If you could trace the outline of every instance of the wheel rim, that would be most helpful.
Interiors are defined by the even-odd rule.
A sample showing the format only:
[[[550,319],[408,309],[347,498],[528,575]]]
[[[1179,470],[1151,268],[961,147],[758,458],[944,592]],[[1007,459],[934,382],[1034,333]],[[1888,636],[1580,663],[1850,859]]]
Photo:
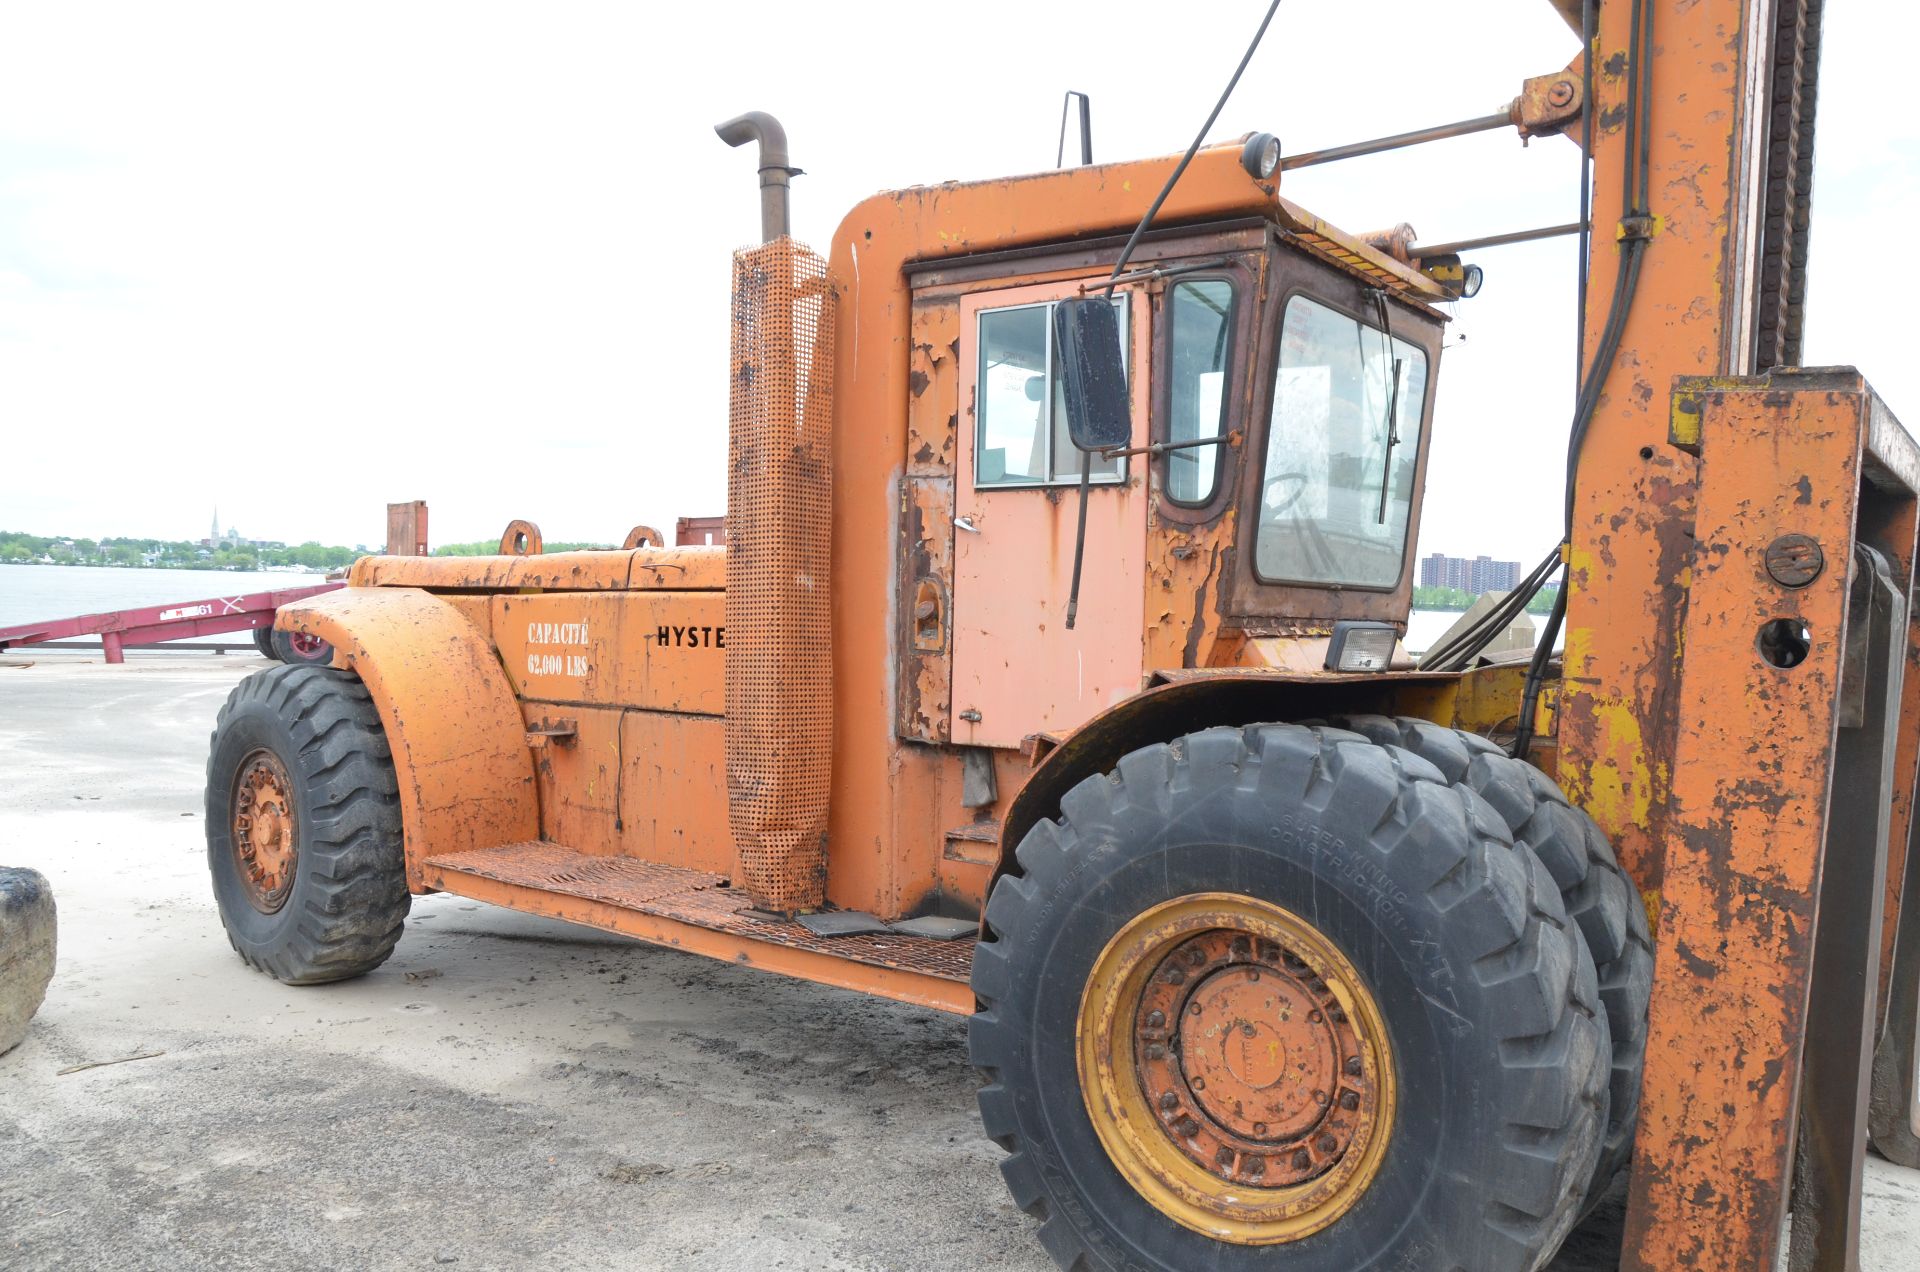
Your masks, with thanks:
[[[1331,1225],[1367,1192],[1383,1159],[1395,1116],[1395,1077],[1383,1018],[1357,970],[1320,929],[1281,907],[1236,894],[1207,892],[1154,906],[1122,927],[1098,957],[1084,991],[1077,1024],[1077,1058],[1082,1092],[1091,1121],[1115,1167],[1151,1205],[1188,1228],[1237,1245],[1273,1245],[1299,1240]]]
[[[324,655],[330,655],[330,647],[324,639],[304,632],[297,631],[290,633],[290,645],[294,652],[304,660],[317,661]]]
[[[297,859],[297,828],[292,797],[292,783],[283,762],[269,750],[257,749],[243,759],[231,799],[231,843],[237,875],[249,903],[262,914],[274,914],[283,907],[291,890]]]

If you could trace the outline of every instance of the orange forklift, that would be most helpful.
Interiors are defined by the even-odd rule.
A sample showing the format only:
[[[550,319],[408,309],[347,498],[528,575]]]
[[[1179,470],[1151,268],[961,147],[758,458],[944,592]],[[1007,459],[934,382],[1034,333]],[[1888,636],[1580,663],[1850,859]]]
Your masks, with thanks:
[[[1863,1147],[1920,1165],[1913,1096],[1920,923],[1900,923],[1920,855],[1907,853],[1920,744],[1920,650],[1911,616],[1920,450],[1853,370],[1797,368],[1810,204],[1819,0],[1558,0],[1577,52],[1493,117],[1297,156],[1267,133],[1164,157],[883,193],[849,212],[824,260],[789,237],[786,136],[759,112],[720,125],[725,142],[757,146],[765,243],[735,255],[725,546],[667,547],[641,526],[620,551],[541,553],[538,529],[516,521],[493,558],[365,557],[345,589],[281,609],[279,629],[332,643],[332,666],[274,666],[237,686],[213,732],[206,790],[209,862],[223,923],[246,962],[294,985],[365,974],[393,951],[413,894],[447,892],[964,1016],[1006,1182],[1062,1268],[1536,1270],[1632,1160],[1624,1269],[1855,1268]],[[1441,347],[1449,307],[1478,288],[1478,247],[1339,231],[1281,193],[1288,169],[1501,125],[1583,146],[1583,371],[1569,445],[1566,537],[1508,598],[1415,661],[1404,634]],[[1535,591],[1564,570],[1559,602],[1530,664],[1481,657]]]

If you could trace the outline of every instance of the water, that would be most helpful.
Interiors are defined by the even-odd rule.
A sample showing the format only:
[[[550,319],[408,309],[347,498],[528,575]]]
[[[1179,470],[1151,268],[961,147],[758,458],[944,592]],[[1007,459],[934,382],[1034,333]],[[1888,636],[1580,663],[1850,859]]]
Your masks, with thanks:
[[[1462,615],[1457,611],[1414,610],[1410,613],[1404,643],[1409,651],[1420,652],[1431,646]]]
[[[37,621],[269,590],[311,586],[325,581],[319,574],[175,570],[47,565],[0,565],[0,628]],[[238,643],[251,639],[246,631],[195,638],[180,643]]]
[[[266,590],[311,586],[324,580],[317,574],[136,569],[113,567],[41,566],[0,565],[0,627],[54,618]],[[1417,652],[1428,647],[1459,617],[1458,612],[1414,610],[1409,617],[1406,647]],[[197,638],[201,642],[236,643],[247,638],[244,632]],[[1534,616],[1537,625],[1544,616]]]

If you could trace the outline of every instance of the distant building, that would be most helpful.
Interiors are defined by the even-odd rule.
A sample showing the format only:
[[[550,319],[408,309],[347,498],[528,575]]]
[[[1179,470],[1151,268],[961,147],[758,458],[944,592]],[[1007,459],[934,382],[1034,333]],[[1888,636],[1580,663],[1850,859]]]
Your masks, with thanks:
[[[1516,561],[1496,561],[1483,554],[1471,559],[1433,553],[1420,562],[1420,586],[1448,588],[1478,595],[1493,591],[1511,590],[1519,584],[1524,572],[1521,563]]]
[[[241,547],[249,547],[259,549],[282,549],[286,545],[279,541],[258,540],[245,538],[235,528],[229,527],[223,534],[215,507],[210,537],[199,541],[199,546],[210,551],[222,549],[230,550]]]

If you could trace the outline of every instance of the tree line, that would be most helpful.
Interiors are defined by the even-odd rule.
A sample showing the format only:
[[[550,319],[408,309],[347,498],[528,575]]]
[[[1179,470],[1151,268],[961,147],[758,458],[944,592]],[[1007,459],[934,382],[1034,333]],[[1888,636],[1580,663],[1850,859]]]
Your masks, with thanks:
[[[1412,607],[1416,609],[1446,611],[1466,611],[1478,598],[1477,594],[1458,588],[1416,586],[1412,591]],[[1536,594],[1526,606],[1527,613],[1546,614],[1552,607],[1557,591],[1549,586]]]
[[[302,566],[314,569],[336,569],[350,564],[363,553],[357,549],[311,541],[293,546],[258,548],[243,544],[205,548],[193,540],[175,541],[130,537],[93,539],[84,537],[42,536],[0,530],[0,563],[21,564],[48,560],[62,565],[212,570],[255,570],[270,566]]]
[[[176,541],[131,537],[93,539],[84,537],[40,536],[20,532],[0,531],[0,564],[22,564],[46,561],[62,565],[213,570],[255,570],[267,567],[299,566],[328,570],[343,568],[365,554],[364,550],[309,541],[295,546],[260,547],[239,543],[208,548],[193,540]],[[431,554],[442,557],[494,556],[500,549],[496,539],[440,545]],[[609,550],[614,544],[581,541],[547,543],[544,551]]]

